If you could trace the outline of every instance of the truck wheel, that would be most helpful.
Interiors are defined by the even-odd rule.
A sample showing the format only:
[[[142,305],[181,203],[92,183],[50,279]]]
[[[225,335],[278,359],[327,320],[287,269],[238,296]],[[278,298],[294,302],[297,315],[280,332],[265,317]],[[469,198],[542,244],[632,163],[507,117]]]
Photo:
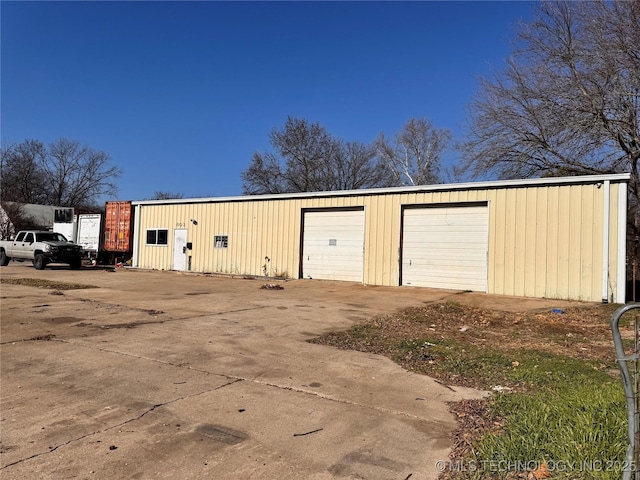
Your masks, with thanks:
[[[9,263],[10,262],[10,258],[6,256],[6,252],[3,250],[1,251],[0,252],[0,266],[7,266]]]
[[[34,259],[34,265],[35,269],[40,270],[41,270],[45,269],[46,265],[46,257],[42,254],[37,254]]]
[[[80,258],[79,258],[72,260],[70,263],[70,268],[73,269],[80,269],[82,264],[82,259]]]

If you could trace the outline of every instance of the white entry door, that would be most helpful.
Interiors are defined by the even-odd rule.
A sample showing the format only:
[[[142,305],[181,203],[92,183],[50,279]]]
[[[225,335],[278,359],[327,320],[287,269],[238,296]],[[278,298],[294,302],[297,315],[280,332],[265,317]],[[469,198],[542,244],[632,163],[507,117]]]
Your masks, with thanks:
[[[325,211],[309,211],[304,213],[303,253],[302,266],[304,278],[363,282],[364,262],[364,247],[365,215],[363,209],[355,210],[345,210],[337,209]]]
[[[489,228],[488,206],[482,205],[472,206],[442,206],[427,208],[405,208],[403,214],[402,271],[402,285],[487,292],[487,263]]]
[[[187,245],[187,229],[175,229],[174,232],[173,255],[173,270],[182,271],[186,271]]]

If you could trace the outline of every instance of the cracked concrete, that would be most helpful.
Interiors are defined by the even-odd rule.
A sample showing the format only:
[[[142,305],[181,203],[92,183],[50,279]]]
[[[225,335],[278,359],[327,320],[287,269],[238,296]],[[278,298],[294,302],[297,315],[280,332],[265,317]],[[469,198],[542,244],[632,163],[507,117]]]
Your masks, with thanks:
[[[480,396],[483,392],[442,385],[429,378],[405,371],[385,357],[310,344],[306,340],[331,330],[344,329],[372,315],[392,312],[402,307],[443,300],[455,293],[423,289],[370,287],[355,284],[301,280],[280,283],[285,290],[259,289],[264,281],[162,272],[49,269],[37,272],[25,264],[2,267],[2,278],[37,278],[95,285],[97,289],[64,291],[64,296],[39,288],[2,284],[0,425],[2,429],[0,475],[4,480],[31,478],[47,479],[70,478],[105,479],[124,478],[327,479],[332,478],[437,479],[436,461],[448,459],[449,435],[456,424],[445,403]],[[487,296],[464,295],[464,301],[478,302]]]

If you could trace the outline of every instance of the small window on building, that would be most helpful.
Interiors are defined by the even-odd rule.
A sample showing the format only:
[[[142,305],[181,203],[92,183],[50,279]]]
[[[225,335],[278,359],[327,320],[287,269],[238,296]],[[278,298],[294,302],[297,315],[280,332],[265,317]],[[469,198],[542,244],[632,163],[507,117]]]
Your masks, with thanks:
[[[157,239],[157,244],[160,245],[167,245],[168,243],[168,230],[164,229],[160,229],[162,230],[158,230]]]
[[[214,238],[214,248],[228,248],[228,236],[226,235],[215,235]]]
[[[337,246],[337,239],[329,239],[329,246]]]
[[[149,245],[168,245],[168,229],[147,229],[146,244]]]

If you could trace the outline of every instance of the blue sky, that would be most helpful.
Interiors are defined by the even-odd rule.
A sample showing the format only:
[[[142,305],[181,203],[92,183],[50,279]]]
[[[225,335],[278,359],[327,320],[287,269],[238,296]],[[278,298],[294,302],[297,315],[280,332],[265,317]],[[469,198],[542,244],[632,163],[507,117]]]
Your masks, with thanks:
[[[284,125],[288,115],[321,123],[333,135],[347,141],[372,142],[381,131],[393,136],[410,117],[430,119],[437,128],[449,128],[458,139],[464,132],[468,106],[478,86],[477,78],[503,68],[518,21],[532,19],[534,4],[527,2],[40,2],[1,1],[1,13],[1,137],[3,144],[35,138],[47,143],[64,136],[108,153],[123,171],[116,200],[138,200],[152,197],[156,191],[178,192],[187,197],[230,196],[242,194],[241,172],[249,166],[253,153],[269,151],[269,132]],[[458,157],[453,151],[445,156],[449,165]]]

